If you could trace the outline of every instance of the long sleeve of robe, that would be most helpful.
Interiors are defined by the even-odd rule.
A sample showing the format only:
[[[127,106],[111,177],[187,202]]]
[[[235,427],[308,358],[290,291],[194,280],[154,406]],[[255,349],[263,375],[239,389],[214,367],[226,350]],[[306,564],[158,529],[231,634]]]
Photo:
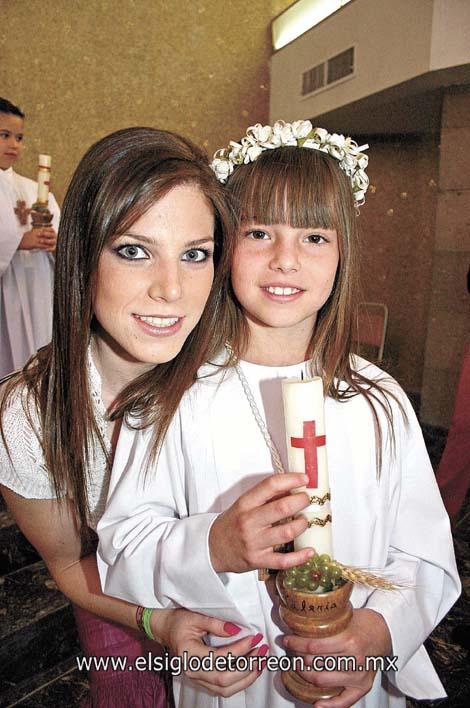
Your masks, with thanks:
[[[282,655],[279,638],[285,631],[277,613],[277,602],[270,586],[257,581],[257,572],[216,574],[211,566],[208,539],[213,518],[273,470],[270,455],[236,376],[228,373],[200,380],[185,396],[166,438],[157,467],[149,470],[144,483],[145,463],[152,431],[135,431],[124,426],[117,448],[106,511],[99,525],[99,564],[104,592],[146,606],[182,606],[236,622],[251,632],[262,632],[272,654]],[[390,442],[383,412],[377,409],[384,433],[383,461],[379,480],[376,473],[376,447],[372,414],[363,396],[356,396],[343,403],[327,398],[325,415],[330,484],[332,496],[334,557],[339,561],[360,567],[380,568],[407,588],[393,593],[355,586],[351,600],[355,608],[367,607],[382,614],[389,628],[399,671],[377,676],[372,689],[357,705],[361,708],[404,707],[404,693],[422,699],[446,695],[422,643],[455,601],[460,590],[449,525],[414,413],[398,385],[389,380],[389,385],[405,406],[407,425],[394,400],[389,398],[394,418],[395,452]],[[278,675],[265,671],[252,687],[228,700],[215,698],[195,689],[186,680],[174,679],[178,706],[247,708],[254,705],[285,708],[296,704],[283,690]],[[263,367],[242,362],[243,370],[284,462],[286,457],[282,416],[280,377],[299,376],[301,367]],[[385,378],[383,372],[356,358],[356,364],[368,377]]]
[[[31,228],[30,217],[25,225],[21,225],[14,211],[18,199],[24,200],[28,209],[37,199],[37,185],[34,181],[17,174],[11,170],[0,171],[0,377],[24,365],[31,355],[50,340],[52,321],[52,293],[54,260],[52,255],[40,249],[28,250],[17,250],[23,234]],[[52,227],[57,231],[59,224],[60,211],[55,198],[49,194],[49,208],[53,215]]]

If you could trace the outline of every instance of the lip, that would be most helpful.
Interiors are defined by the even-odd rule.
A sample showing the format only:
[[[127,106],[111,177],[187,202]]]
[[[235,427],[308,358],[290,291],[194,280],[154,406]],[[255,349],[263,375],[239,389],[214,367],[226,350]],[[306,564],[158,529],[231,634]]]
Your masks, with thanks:
[[[13,153],[5,152],[4,155],[10,157],[17,157],[18,155],[18,153]]]
[[[261,286],[261,290],[266,298],[273,302],[280,303],[287,303],[295,301],[301,297],[305,291],[301,288],[293,284],[281,283],[269,283],[269,284]],[[277,294],[269,292],[268,290],[269,286],[271,288],[289,288],[298,290],[298,292],[290,294]]]
[[[141,319],[141,316],[133,314],[133,318],[141,330],[147,334],[154,337],[171,336],[177,333],[181,328],[184,320],[184,316],[170,315],[145,315],[145,317],[158,317],[164,319],[172,319],[176,317],[178,318],[174,325],[161,327],[155,326]]]

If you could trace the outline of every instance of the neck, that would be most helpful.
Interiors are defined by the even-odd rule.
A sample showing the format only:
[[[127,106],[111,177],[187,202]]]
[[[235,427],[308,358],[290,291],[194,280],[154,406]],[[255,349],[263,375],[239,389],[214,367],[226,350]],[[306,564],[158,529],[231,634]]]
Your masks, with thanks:
[[[310,320],[304,327],[297,325],[294,332],[291,328],[270,328],[248,320],[249,333],[248,344],[242,355],[243,360],[253,363],[268,366],[287,366],[304,362],[309,358],[308,349],[312,333]]]
[[[107,410],[111,408],[117,398],[124,388],[140,375],[151,369],[154,365],[135,361],[127,359],[114,345],[114,342],[110,343],[105,336],[100,333],[96,333],[93,337],[92,342],[92,357],[101,379],[101,398]]]

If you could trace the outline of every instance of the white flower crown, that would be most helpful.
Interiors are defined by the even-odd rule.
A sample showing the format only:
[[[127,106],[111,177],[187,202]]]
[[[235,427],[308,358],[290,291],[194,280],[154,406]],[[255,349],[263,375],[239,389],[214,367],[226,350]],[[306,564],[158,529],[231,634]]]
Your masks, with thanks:
[[[237,166],[255,161],[263,151],[284,146],[294,146],[308,148],[327,153],[339,161],[339,166],[349,177],[356,207],[362,206],[365,201],[365,194],[369,185],[369,180],[365,170],[368,164],[368,156],[361,152],[368,148],[368,144],[359,146],[352,138],[337,134],[331,134],[324,128],[314,128],[309,120],[300,120],[293,123],[278,121],[272,126],[257,124],[248,128],[246,134],[239,143],[231,141],[228,147],[217,150],[211,166],[220,182],[225,183]]]

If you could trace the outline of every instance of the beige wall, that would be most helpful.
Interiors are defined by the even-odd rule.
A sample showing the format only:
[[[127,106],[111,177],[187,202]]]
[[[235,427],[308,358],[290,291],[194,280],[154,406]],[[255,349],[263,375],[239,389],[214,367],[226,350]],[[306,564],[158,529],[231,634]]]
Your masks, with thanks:
[[[181,132],[211,151],[241,136],[248,125],[268,118],[270,36],[269,25],[272,18],[291,3],[284,0],[86,0],[0,0],[1,12],[0,37],[0,94],[20,105],[27,115],[27,150],[18,168],[26,175],[34,177],[37,153],[44,152],[52,154],[54,191],[61,200],[69,179],[80,157],[92,142],[113,130],[132,125],[151,125]]]
[[[279,50],[272,58],[272,88],[270,114],[272,121],[282,116],[289,120],[320,115],[415,77],[429,71],[433,7],[433,1],[423,0],[355,0],[307,32],[292,43]],[[306,97],[301,97],[301,80],[303,72],[355,45],[356,74],[349,79]]]
[[[424,421],[437,425],[447,426],[450,422],[454,407],[454,400],[460,368],[465,351],[470,344],[470,300],[466,288],[466,275],[470,265],[470,157],[465,147],[470,136],[470,86],[450,90],[445,94],[443,103],[435,237],[432,242],[433,252],[433,265],[424,367],[421,416]]]

